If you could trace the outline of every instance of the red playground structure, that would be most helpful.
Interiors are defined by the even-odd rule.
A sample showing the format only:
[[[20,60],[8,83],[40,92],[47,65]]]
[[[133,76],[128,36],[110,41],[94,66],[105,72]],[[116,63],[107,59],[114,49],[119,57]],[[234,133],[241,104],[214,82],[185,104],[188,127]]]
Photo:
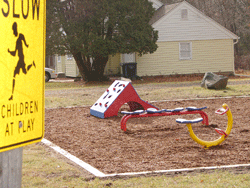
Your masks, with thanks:
[[[130,82],[125,81],[115,80],[111,85],[96,102],[91,108],[90,110],[90,114],[97,117],[102,118],[106,118],[119,115],[118,114],[118,112],[121,106],[126,103],[129,105],[131,111],[133,111],[141,109],[145,110],[149,108],[157,109],[159,108],[155,107],[147,102],[142,100],[139,96]]]
[[[139,110],[131,112],[123,111],[120,113],[125,114],[121,120],[121,129],[124,131],[126,131],[126,122],[131,118],[153,117],[160,116],[182,115],[187,114],[200,114],[202,119],[202,123],[206,125],[209,125],[208,118],[207,114],[203,111],[201,110],[208,108],[206,107],[199,108],[193,107],[186,107],[188,108],[183,108],[167,109],[157,110],[153,108],[150,108],[146,110]]]

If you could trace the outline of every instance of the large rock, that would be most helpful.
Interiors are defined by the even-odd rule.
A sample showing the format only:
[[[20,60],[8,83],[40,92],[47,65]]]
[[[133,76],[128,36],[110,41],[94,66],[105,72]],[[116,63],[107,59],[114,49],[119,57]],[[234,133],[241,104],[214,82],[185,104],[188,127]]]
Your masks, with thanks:
[[[201,87],[204,87],[208,89],[222,89],[226,88],[228,80],[228,77],[220,75],[215,74],[211,72],[207,72],[207,74],[206,72],[201,83]]]

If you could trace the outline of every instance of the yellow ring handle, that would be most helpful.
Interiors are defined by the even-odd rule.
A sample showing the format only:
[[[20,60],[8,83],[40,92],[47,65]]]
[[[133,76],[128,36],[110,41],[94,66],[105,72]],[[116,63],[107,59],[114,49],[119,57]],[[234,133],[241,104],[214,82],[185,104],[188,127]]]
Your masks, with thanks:
[[[214,146],[218,145],[223,142],[230,133],[233,125],[233,119],[231,111],[226,103],[221,106],[225,109],[229,108],[228,109],[228,111],[226,113],[228,118],[228,122],[226,131],[224,132],[228,135],[226,136],[227,135],[222,135],[221,137],[216,140],[212,141],[206,141],[202,140],[195,135],[192,129],[192,127],[191,123],[186,124],[186,125],[188,128],[190,135],[190,136],[193,140],[199,144],[208,148],[212,146]]]

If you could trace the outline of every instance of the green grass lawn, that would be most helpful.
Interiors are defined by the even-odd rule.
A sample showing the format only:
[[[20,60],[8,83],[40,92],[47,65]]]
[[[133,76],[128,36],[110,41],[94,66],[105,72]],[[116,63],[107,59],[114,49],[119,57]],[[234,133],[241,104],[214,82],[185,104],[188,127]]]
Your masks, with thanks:
[[[185,87],[185,83],[183,87],[176,87],[179,83],[153,83],[141,85],[137,84],[133,85],[142,100],[149,101],[173,100],[180,99],[205,98],[210,97],[220,97],[250,95],[250,84],[236,85],[228,85],[225,89],[221,90],[209,90],[201,87],[195,82],[190,82],[197,84],[194,86]],[[92,106],[99,97],[105,92],[109,85],[95,86],[91,86],[85,87],[73,82],[74,83],[46,83],[45,106],[48,108],[60,107],[75,106]]]

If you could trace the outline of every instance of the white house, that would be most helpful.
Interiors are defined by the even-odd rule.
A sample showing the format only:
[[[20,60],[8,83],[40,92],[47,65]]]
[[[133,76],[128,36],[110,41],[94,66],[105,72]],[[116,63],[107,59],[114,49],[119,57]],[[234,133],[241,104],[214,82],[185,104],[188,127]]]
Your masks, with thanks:
[[[217,72],[234,73],[234,44],[238,42],[239,37],[228,30],[185,1],[179,3],[168,5],[163,5],[159,0],[149,0],[153,2],[153,6],[157,9],[150,23],[155,30],[158,30],[159,37],[157,42],[158,48],[153,54],[147,54],[140,57],[136,53],[128,54],[118,54],[110,57],[105,69],[105,74],[109,75],[122,73],[120,64],[122,63],[137,62],[137,76],[144,76],[168,75],[177,74],[187,74],[211,72]],[[66,67],[66,69],[73,69],[77,68],[74,61],[71,59],[71,66]],[[65,65],[69,61],[65,58]]]
[[[144,76],[180,74],[205,73],[206,72],[234,72],[234,44],[238,42],[239,37],[234,34],[219,24],[185,1],[170,5],[164,5],[158,9],[154,16],[151,20],[150,23],[155,30],[158,30],[159,37],[157,42],[158,46],[157,51],[152,54],[148,54],[141,57],[136,56],[137,68],[137,72],[138,76]]]

